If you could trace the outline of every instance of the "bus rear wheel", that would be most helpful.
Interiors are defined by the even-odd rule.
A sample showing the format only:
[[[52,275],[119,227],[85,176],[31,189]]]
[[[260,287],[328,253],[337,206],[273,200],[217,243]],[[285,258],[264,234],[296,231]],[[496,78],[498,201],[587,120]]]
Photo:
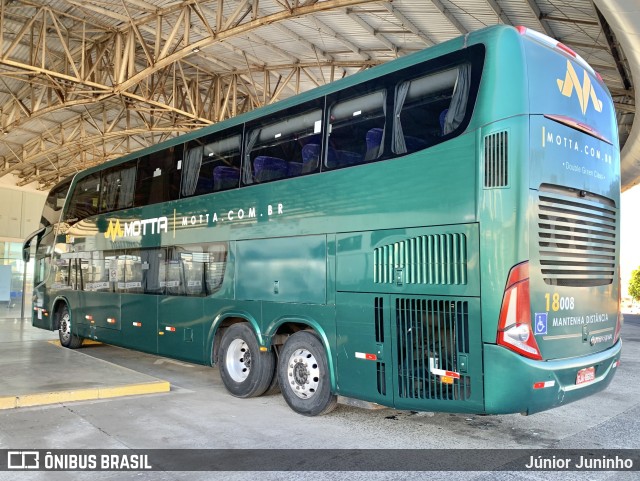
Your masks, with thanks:
[[[331,391],[331,386],[327,358],[323,344],[317,336],[310,332],[302,331],[294,334],[287,340],[279,356],[278,373],[280,388],[286,402],[297,413],[308,416],[313,416],[326,414],[334,410],[337,405],[337,398]]]
[[[234,397],[247,398],[261,396],[270,386],[275,372],[275,357],[273,351],[261,352],[255,336],[252,330],[247,324],[237,323],[227,328],[223,334],[220,347],[219,362],[220,375],[226,388]]]
[[[71,321],[71,316],[67,305],[65,304],[62,308],[58,310],[58,319],[59,339],[62,346],[72,349],[79,348],[82,344],[82,339],[73,333]]]

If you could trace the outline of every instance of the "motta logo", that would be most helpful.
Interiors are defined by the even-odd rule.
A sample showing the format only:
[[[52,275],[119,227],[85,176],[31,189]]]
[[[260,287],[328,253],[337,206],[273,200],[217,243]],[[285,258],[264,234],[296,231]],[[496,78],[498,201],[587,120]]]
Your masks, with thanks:
[[[110,219],[108,228],[104,235],[105,238],[110,238],[113,243],[117,238],[128,237],[133,237],[142,236],[148,234],[159,234],[163,232],[168,233],[168,218],[163,216],[164,217],[153,218],[120,223],[119,219]]]
[[[583,71],[583,80],[581,84],[577,73],[570,61],[567,59],[567,69],[564,80],[557,79],[558,88],[562,94],[567,97],[571,97],[575,89],[579,102],[582,113],[586,114],[590,101],[597,112],[602,112],[603,102],[598,98],[591,80],[586,71]]]
[[[124,231],[121,226],[120,221],[111,219],[109,221],[109,225],[107,230],[104,234],[105,238],[111,238],[112,242],[116,240],[116,238],[120,238],[124,236]]]

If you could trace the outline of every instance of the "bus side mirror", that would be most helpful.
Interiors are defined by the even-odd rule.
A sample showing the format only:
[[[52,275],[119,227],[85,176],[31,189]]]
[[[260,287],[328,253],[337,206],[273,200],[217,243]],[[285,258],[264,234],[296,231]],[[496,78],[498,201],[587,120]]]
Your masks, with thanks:
[[[23,250],[22,257],[24,262],[27,263],[29,262],[30,258],[30,252],[29,248],[24,248]]]

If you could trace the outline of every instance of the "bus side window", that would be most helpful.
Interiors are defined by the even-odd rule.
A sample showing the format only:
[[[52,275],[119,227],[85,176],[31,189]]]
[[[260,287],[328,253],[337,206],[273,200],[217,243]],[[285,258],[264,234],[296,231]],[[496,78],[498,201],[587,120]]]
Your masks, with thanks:
[[[392,131],[392,152],[400,155],[417,151],[441,142],[443,137],[454,131],[462,122],[466,113],[466,107],[470,83],[470,64],[463,64],[457,67],[434,73],[401,83],[396,87],[394,102],[394,123]]]
[[[266,125],[262,122],[248,125],[245,140],[245,160],[243,168],[243,183],[247,185],[255,183],[262,183],[317,172],[318,168],[318,156],[313,154],[312,149],[303,150],[309,145],[320,147],[322,128],[322,110],[319,101],[314,101],[309,104],[300,106],[295,110],[304,112],[287,116],[288,111],[273,115],[285,119]]]
[[[203,283],[204,275],[204,268],[208,260],[208,253],[202,252],[202,247],[193,245],[181,248],[180,256],[183,272],[185,287],[185,294],[188,296],[200,296],[204,294],[204,287]]]
[[[81,180],[77,183],[69,204],[69,207],[65,215],[65,220],[69,223],[73,223],[98,213],[98,206],[100,190],[100,173],[95,173]]]
[[[85,277],[85,290],[90,291],[108,292],[112,290],[112,286],[109,280],[109,272],[108,265],[105,261],[104,252],[100,251],[91,251],[91,257],[88,261]]]
[[[143,206],[178,199],[180,188],[180,177],[183,160],[182,156],[183,150],[183,145],[181,144],[151,154],[140,159],[138,163],[136,179],[135,196],[135,206]]]
[[[206,282],[207,294],[211,294],[219,289],[223,283],[226,265],[227,253],[227,243],[216,243],[214,244],[209,244],[207,248],[208,254],[208,262],[206,270]]]
[[[380,90],[353,98],[341,100],[345,96],[354,95],[353,88],[340,94],[335,103],[331,106],[329,116],[329,139],[325,164],[328,169],[340,168],[358,164],[380,158],[384,151],[385,120],[386,112],[386,90]]]
[[[182,174],[181,196],[185,197],[232,189],[239,186],[240,174],[240,159],[241,135],[232,136],[215,141],[208,139],[201,141],[195,141],[189,144],[186,152]]]
[[[179,248],[171,247],[168,251],[165,261],[164,268],[164,272],[160,272],[160,278],[164,277],[164,281],[165,293],[168,295],[184,295],[184,278],[180,256]]]
[[[160,270],[162,265],[164,268],[165,260],[165,250],[161,248],[157,248],[153,249],[143,249],[141,252],[141,257],[142,287],[144,292],[148,294],[162,294],[165,286],[161,284],[164,279],[164,269]],[[163,277],[160,277],[161,273]]]
[[[132,207],[134,202],[134,195],[136,172],[136,165],[137,161],[130,161],[126,163],[107,170],[102,173],[102,179],[100,209],[101,212],[110,212],[116,210]]]

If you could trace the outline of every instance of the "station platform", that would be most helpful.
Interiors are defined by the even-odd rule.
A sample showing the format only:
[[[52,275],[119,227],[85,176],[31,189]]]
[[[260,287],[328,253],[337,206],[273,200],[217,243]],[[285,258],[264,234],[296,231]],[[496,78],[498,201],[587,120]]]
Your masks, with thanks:
[[[169,382],[84,354],[82,349],[99,349],[101,345],[94,343],[77,350],[66,349],[60,346],[57,333],[33,328],[28,320],[16,319],[0,319],[0,369],[2,373],[0,385],[0,409],[8,409],[76,401],[92,400],[144,394],[168,392],[170,388]]]

